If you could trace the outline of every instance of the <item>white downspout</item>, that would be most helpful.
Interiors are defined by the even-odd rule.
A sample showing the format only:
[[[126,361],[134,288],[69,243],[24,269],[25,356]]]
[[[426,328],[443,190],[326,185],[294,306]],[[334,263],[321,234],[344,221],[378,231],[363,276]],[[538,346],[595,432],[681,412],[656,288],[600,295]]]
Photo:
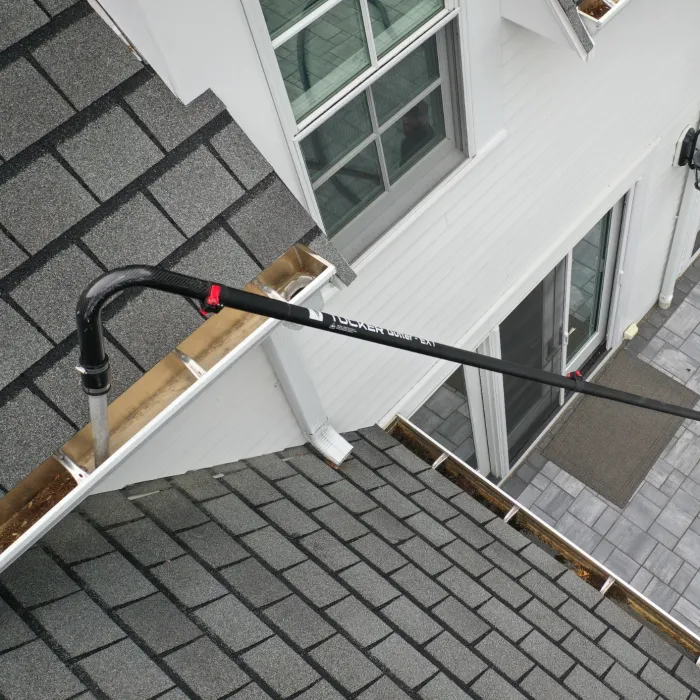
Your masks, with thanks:
[[[292,410],[300,427],[315,449],[335,465],[339,465],[349,456],[353,446],[343,438],[331,424],[323,407],[312,378],[309,374],[304,359],[298,346],[297,331],[291,329],[285,324],[281,324],[263,343],[266,354],[275,371]],[[317,306],[310,300],[312,308]]]
[[[661,309],[668,309],[672,302],[676,281],[681,267],[686,246],[688,232],[693,221],[698,203],[698,194],[694,186],[694,174],[689,169],[670,248],[661,288],[658,304]],[[677,153],[674,162],[674,166],[678,166]]]

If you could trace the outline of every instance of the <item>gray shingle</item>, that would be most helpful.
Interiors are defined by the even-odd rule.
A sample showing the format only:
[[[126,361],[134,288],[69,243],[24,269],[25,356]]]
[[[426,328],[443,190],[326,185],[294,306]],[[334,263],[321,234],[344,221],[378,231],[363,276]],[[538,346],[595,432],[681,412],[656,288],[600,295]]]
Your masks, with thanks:
[[[356,692],[382,675],[381,670],[344,638],[338,634],[313,650],[310,655],[326,672],[351,693]]]
[[[178,272],[200,278],[211,280],[241,289],[259,274],[260,268],[235,240],[231,235],[218,226],[215,230],[205,235],[196,249],[184,257],[173,269]]]
[[[13,400],[0,407],[0,424],[4,428],[0,432],[0,452],[3,456],[2,473],[0,477],[0,486],[8,491],[51,455],[74,433],[74,429],[54,412],[51,408],[27,389],[23,389]]]
[[[83,108],[115,87],[143,67],[124,44],[96,13],[91,13],[74,24],[64,29],[33,52],[34,56],[64,93],[79,110]]]
[[[188,137],[193,134],[224,110],[224,106],[211,91],[207,91],[185,106],[160,79],[154,77],[125,97],[126,101],[149,130],[167,150],[171,150]]]
[[[482,528],[463,515],[459,515],[446,523],[447,527],[455,532],[466,542],[475,548],[480,549],[494,541],[493,537]]]
[[[534,629],[520,644],[521,648],[532,657],[534,658],[536,662],[557,678],[561,678],[574,664],[574,660]]]
[[[282,494],[264,479],[251,469],[244,469],[225,476],[222,480],[228,484],[248,501],[252,504],[257,506],[277,500],[281,498]]]
[[[381,609],[382,615],[391,621],[408,636],[420,644],[424,644],[441,632],[443,628],[415,604],[409,600],[405,596],[401,596]]]
[[[450,596],[433,609],[434,614],[442,620],[457,635],[469,643],[472,643],[487,632],[491,628],[478,617],[462,604],[454,597]]]
[[[319,675],[295,652],[277,636],[259,645],[242,656],[243,660],[278,693],[285,698],[306,688],[318,679]]]
[[[521,683],[522,688],[537,700],[575,700],[574,696],[563,689],[561,685],[538,667],[535,667]]]
[[[392,585],[385,578],[378,574],[365,563],[361,562],[341,573],[340,577],[366,600],[374,607],[378,607],[399,596],[399,591]]]
[[[164,357],[182,341],[201,325],[201,319],[193,307],[182,298],[175,295],[161,293],[155,290],[146,289],[133,298],[105,324],[107,328],[144,369],[148,370]]]
[[[592,615],[584,608],[573,600],[569,598],[559,609],[559,613],[580,630],[593,639],[597,639],[606,629],[605,625],[598,619]]]
[[[223,598],[213,602],[198,609],[194,614],[202,623],[228,647],[235,652],[249,647],[270,636],[272,632],[259,618],[252,613],[232,595],[228,595]]]
[[[216,159],[204,147],[200,147],[180,163],[169,170],[151,185],[149,189],[159,202],[187,235],[192,236],[232,204],[243,194],[243,190]]]
[[[410,688],[414,688],[425,681],[437,671],[437,667],[423,655],[396,634],[392,635],[374,647],[370,653],[379,663]],[[442,636],[429,645],[429,649],[434,647],[440,654],[443,650]]]
[[[430,470],[430,465],[421,459],[403,445],[396,444],[395,446],[387,450],[387,455],[395,462],[406,470],[413,474],[416,474]],[[448,497],[453,495],[462,490],[447,481],[447,486],[442,485],[442,481],[446,479],[433,471],[434,477],[426,476],[425,483],[431,485],[434,478],[440,476],[434,481],[438,486],[437,491]],[[362,435],[380,449],[387,449],[377,444],[377,439],[372,439],[366,435]],[[440,491],[441,487],[448,491]],[[379,442],[384,443],[383,437]],[[450,488],[453,487],[458,490]]]
[[[657,694],[645,685],[620,665],[616,663],[605,677],[606,682],[617,692],[627,700],[654,700]]]
[[[31,253],[34,254],[97,207],[94,199],[75,178],[50,155],[42,155],[0,187],[0,221],[15,238]]]
[[[75,4],[78,0],[42,0],[42,7],[52,15],[55,15]]]
[[[79,427],[85,426],[89,421],[88,401],[80,382],[80,376],[75,369],[79,364],[79,350],[77,344],[71,351],[35,379],[35,384]],[[142,372],[118,350],[109,341],[105,340],[105,348],[110,361],[112,382],[109,397],[110,402],[120,395],[142,376]]]
[[[608,670],[613,663],[613,659],[598,647],[576,631],[573,631],[564,642],[562,646],[567,651],[596,675],[600,676]]]
[[[29,257],[21,250],[8,238],[4,234],[0,233],[0,278],[5,276],[21,263]]]
[[[486,529],[492,534],[503,542],[512,549],[519,551],[523,549],[531,543],[529,539],[523,535],[510,525],[499,519],[495,519],[486,524]]]
[[[476,649],[497,669],[513,681],[517,681],[534,666],[533,662],[529,659],[497,632],[493,631],[476,645]]]
[[[282,182],[276,179],[267,189],[248,201],[242,208],[228,218],[228,222],[260,262],[265,266],[270,264],[293,244],[301,238],[316,225],[309,215]]]
[[[392,486],[388,485],[376,489],[372,492],[372,496],[399,518],[403,518],[419,512],[420,508]]]
[[[442,552],[464,569],[471,575],[479,577],[488,571],[493,568],[493,564],[487,560],[466,544],[460,540],[456,540],[451,543],[442,549]]]
[[[274,569],[278,571],[299,563],[305,560],[306,556],[284,536],[272,527],[268,527],[257,531],[242,538],[244,543],[263,559]]]
[[[83,241],[108,269],[134,264],[156,265],[184,242],[184,238],[174,227],[142,193],[138,193],[105,219],[91,228],[83,237]]]
[[[341,539],[347,542],[367,533],[368,529],[358,520],[352,516],[335,502],[316,511],[314,515]]]
[[[473,685],[473,690],[478,693],[483,700],[525,700],[524,696],[493,670],[489,670]]]
[[[376,503],[369,498],[348,480],[343,480],[329,485],[325,489],[328,494],[351,512],[357,514],[366,512],[376,507]]]
[[[383,676],[358,696],[359,700],[408,700],[408,696],[393,683],[387,676]]]
[[[635,639],[635,644],[651,657],[655,661],[670,670],[675,667],[682,655],[681,651],[675,648],[661,638],[659,635],[652,632],[647,627],[643,627]]]
[[[237,543],[226,532],[213,522],[209,522],[180,534],[179,538],[209,565],[216,568],[231,564],[247,557],[248,553]]]
[[[382,508],[378,508],[360,517],[364,522],[379,533],[385,539],[390,543],[395,544],[403,540],[407,540],[413,536],[413,532]]]
[[[42,542],[65,563],[70,564],[104,554],[112,550],[112,546],[89,524],[78,513],[70,513],[45,535]]]
[[[77,666],[85,672],[108,697],[119,698],[149,698],[173,686],[173,682],[131,640],[127,639],[92,655],[78,662]],[[124,673],[124,669],[128,669],[129,673]]]
[[[619,605],[607,598],[596,607],[595,612],[627,638],[631,638],[642,626],[641,622],[622,610]],[[655,639],[659,639],[655,634]]]
[[[495,598],[491,598],[478,610],[479,614],[503,634],[513,641],[518,641],[532,630],[532,626],[518,615]]]
[[[463,494],[463,490],[436,470],[431,469],[418,474],[418,477],[421,481],[441,496],[445,498],[450,498]]]
[[[205,514],[177,490],[173,489],[166,489],[139,499],[139,505],[168,529],[176,531],[202,524],[208,520]]]
[[[4,343],[3,351],[0,357],[0,388],[3,388],[44,355],[52,346],[46,339],[5,302],[0,299],[0,324],[6,337],[13,338],[13,343]],[[3,448],[3,454],[8,454]]]
[[[431,606],[448,596],[446,591],[412,564],[409,564],[393,574],[390,578],[406,592],[421,604],[427,607]]]
[[[397,550],[387,544],[374,534],[371,533],[352,543],[352,547],[373,564],[377,568],[384,573],[389,573],[403,566],[407,561]]]
[[[423,687],[419,692],[420,696],[424,700],[469,700],[470,696],[468,695],[449,679],[444,674],[440,673]]]
[[[14,299],[38,324],[54,341],[59,342],[75,329],[75,304],[80,294],[87,284],[101,274],[102,270],[75,246],[71,246],[54,256],[43,266],[17,286],[11,295]]]
[[[250,680],[246,673],[208,638],[201,638],[174,652],[165,657],[164,661],[186,684],[204,700],[217,700],[242,686]]]
[[[162,153],[140,128],[136,125],[121,107],[114,107],[86,126],[76,135],[68,138],[57,146],[58,150],[100,200],[107,200],[147,170],[162,158]]]
[[[566,594],[535,570],[531,570],[522,577],[520,581],[527,589],[536,595],[543,601],[552,607],[556,607],[562,604],[567,598]]]
[[[529,565],[520,557],[499,542],[494,542],[481,551],[482,553],[507,573],[512,576],[519,577],[530,569]],[[564,595],[563,600],[567,597]]]
[[[327,567],[333,571],[337,571],[358,562],[359,558],[354,553],[325,530],[321,530],[309,536],[304,538],[300,542],[301,545],[324,563]]]
[[[438,581],[447,588],[466,604],[470,607],[476,607],[490,598],[491,594],[469,576],[465,574],[455,567],[452,568],[438,576]]]
[[[335,631],[327,622],[297,596],[293,595],[265,609],[263,614],[278,627],[299,647],[306,649],[333,635]]]
[[[201,630],[195,625],[162,594],[159,593],[119,609],[116,613],[120,619],[157,654],[161,654],[167,651],[190,641],[201,634]]]
[[[689,659],[687,657],[683,656],[676,670],[676,675],[695,690],[700,692],[700,668]]]
[[[494,593],[514,607],[518,608],[531,599],[530,593],[500,570],[495,568],[480,578],[480,582],[490,589]]]
[[[331,468],[317,457],[311,454],[305,454],[290,459],[290,463],[299,471],[312,481],[319,485],[325,485],[342,480],[341,475],[335,470]]]
[[[166,562],[153,568],[152,572],[167,589],[186,607],[194,607],[210,601],[223,595],[228,591],[202,567],[188,555],[172,561]]]
[[[476,522],[482,524],[488,522],[497,516],[496,515],[468,494],[463,492],[451,499],[452,504]],[[421,476],[425,477],[425,474]]]
[[[47,22],[47,17],[32,0],[9,0],[0,6],[0,51],[10,46]]]
[[[576,575],[573,571],[567,571],[563,576],[558,579],[558,583],[573,596],[587,607],[591,608],[599,603],[604,597],[595,589]]]
[[[0,574],[0,582],[23,606],[30,606],[48,602],[79,590],[78,586],[40,549],[31,549],[18,559]]]
[[[555,578],[567,570],[566,566],[559,562],[546,552],[539,546],[533,543],[521,551],[521,555],[544,573],[551,578]]]
[[[332,503],[330,498],[301,475],[297,475],[277,481],[276,486],[285,492],[291,499],[295,501],[304,509],[311,510],[327,504]]]
[[[315,605],[319,607],[323,607],[339,600],[348,595],[348,591],[333,579],[314,563],[310,561],[306,561],[289,570],[285,571],[283,576]]]
[[[323,232],[319,230],[313,230],[302,238],[302,241],[312,252],[330,262],[336,269],[336,275],[339,280],[346,285],[350,285],[358,276],[346,260]],[[360,439],[359,434],[353,432],[350,436],[355,436],[355,439]],[[345,435],[349,443],[354,441]]]
[[[559,643],[572,629],[570,625],[538,600],[531,600],[519,613],[550,637]]]
[[[353,459],[345,462],[339,469],[339,471],[361,488],[365,490],[369,490],[385,484],[384,480],[379,477],[371,470],[359,461]]]
[[[294,470],[278,456],[274,454],[247,459],[246,462],[264,476],[272,480],[276,480],[295,475]]]
[[[68,670],[42,641],[36,641],[0,656],[0,694],[8,700],[61,700],[70,697],[84,689],[82,683]]]
[[[105,646],[125,636],[124,632],[82,591],[37,609],[32,613],[42,626],[61,647],[70,658],[84,654],[100,647]]]
[[[261,689],[255,683],[251,683],[242,690],[232,696],[232,700],[271,700],[270,696]],[[184,697],[183,695],[183,700],[187,700]],[[323,700],[323,698],[319,698],[319,700]]]
[[[149,566],[175,558],[184,553],[183,549],[151,520],[145,518],[117,527],[109,532],[121,545],[125,550],[145,566]]]
[[[0,629],[2,629],[2,635],[0,635],[0,653],[6,650],[24,643],[36,637],[31,630],[21,619],[17,614],[15,614],[6,602],[0,598]]]
[[[211,139],[211,143],[245,187],[249,189],[259,182],[272,171],[272,167],[252,143],[238,125],[234,122]]]
[[[688,694],[687,688],[667,673],[651,660],[646,666],[641,674],[641,678],[649,685],[660,693],[662,697],[671,700],[687,700]]]
[[[419,504],[422,509],[437,519],[443,521],[455,516],[459,513],[446,501],[429,490],[427,489],[413,495],[412,497],[415,502]]]
[[[71,116],[75,112],[26,59],[20,58],[0,71],[0,153],[5,159],[9,159],[45,135]],[[4,17],[0,15],[0,27]],[[15,5],[17,0],[9,4]]]
[[[83,582],[87,588],[92,590],[103,602],[108,607],[112,607],[136,600],[156,591],[154,586],[140,573],[120,554],[116,552],[78,565],[73,569]]]
[[[295,538],[317,531],[320,526],[310,518],[301,510],[287,499],[282,499],[269,504],[260,509],[263,513],[282,529],[289,536]],[[325,534],[319,533],[320,538],[328,537],[334,540],[329,534],[324,532]],[[315,542],[316,538],[310,541]]]
[[[378,474],[387,481],[394,485],[397,489],[406,494],[411,494],[419,491],[423,489],[423,485],[406,471],[402,468],[395,464],[391,464],[378,470]]]
[[[570,689],[585,700],[618,700],[618,696],[611,691],[578,664],[571,673],[566,678],[565,683]]]
[[[399,547],[400,551],[429,574],[434,576],[452,566],[450,562],[435,549],[417,537],[403,543]]]
[[[454,675],[464,684],[468,684],[488,667],[482,661],[466,647],[464,646],[448,632],[445,632],[428,644],[425,650],[442,666]]]
[[[391,628],[372,612],[354,596],[349,596],[343,600],[328,608],[326,612],[354,641],[362,647],[370,646],[386,636],[391,632]]]
[[[424,512],[420,512],[406,519],[406,523],[424,537],[435,546],[441,547],[455,539],[455,535],[444,527],[436,520]]]
[[[368,427],[359,429],[357,432],[364,438],[380,450],[387,450],[400,444],[394,437],[377,425],[373,425]],[[392,453],[392,458],[404,466],[407,466],[400,460],[403,458],[410,460],[417,458],[409,451],[402,452],[399,458]],[[412,457],[407,456],[407,452]]]
[[[259,607],[281,599],[289,595],[290,589],[278,578],[271,573],[254,558],[250,558],[226,569],[220,573],[235,590],[255,607]]]
[[[359,459],[369,467],[373,469],[392,464],[391,458],[377,449],[367,441],[361,439],[354,442],[352,456]]]
[[[80,504],[79,509],[100,526],[107,527],[134,520],[144,516],[123,493],[118,491],[111,491],[90,496]]]
[[[214,478],[213,473],[208,470],[201,469],[191,471],[181,475],[173,477],[172,481],[194,501],[202,501],[225,495],[230,492],[227,488],[221,484],[219,479]]]
[[[201,506],[226,529],[235,535],[239,535],[265,526],[266,522],[233,494],[230,494],[207,502]]]
[[[636,649],[623,638],[612,630],[608,630],[604,636],[598,642],[599,646],[607,651],[611,655],[634,673],[637,673],[648,660],[646,656]]]

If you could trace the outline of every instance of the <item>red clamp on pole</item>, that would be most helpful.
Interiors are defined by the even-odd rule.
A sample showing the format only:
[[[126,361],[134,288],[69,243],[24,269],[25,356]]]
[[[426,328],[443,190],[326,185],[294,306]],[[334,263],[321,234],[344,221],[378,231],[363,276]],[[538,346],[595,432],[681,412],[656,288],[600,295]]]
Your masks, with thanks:
[[[582,373],[578,370],[567,374],[567,378],[576,380],[575,381],[577,391],[583,382],[584,382]]]
[[[207,314],[212,313],[218,313],[223,307],[220,301],[221,286],[216,284],[212,284],[207,297],[203,303],[200,313],[203,317],[207,318]]]

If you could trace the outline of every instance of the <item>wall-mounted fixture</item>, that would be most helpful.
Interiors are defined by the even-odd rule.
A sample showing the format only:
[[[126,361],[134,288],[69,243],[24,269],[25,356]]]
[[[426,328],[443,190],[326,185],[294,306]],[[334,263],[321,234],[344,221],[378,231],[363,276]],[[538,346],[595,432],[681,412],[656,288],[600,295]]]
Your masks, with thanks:
[[[700,191],[700,129],[689,128],[686,132],[680,144],[678,159],[678,165],[682,167],[687,166],[695,172],[695,188]]]

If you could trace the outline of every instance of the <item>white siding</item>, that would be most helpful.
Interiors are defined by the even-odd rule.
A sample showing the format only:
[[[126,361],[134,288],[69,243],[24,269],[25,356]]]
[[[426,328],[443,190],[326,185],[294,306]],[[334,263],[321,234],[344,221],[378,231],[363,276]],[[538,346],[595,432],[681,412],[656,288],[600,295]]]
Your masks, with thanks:
[[[399,234],[389,235],[360,263],[358,281],[331,299],[328,311],[448,343],[474,345],[501,320],[607,209],[639,173],[645,172],[643,212],[630,236],[623,295],[626,323],[641,318],[658,295],[685,172],[670,167],[677,138],[683,125],[696,122],[700,108],[700,85],[697,79],[697,28],[700,24],[700,4],[695,0],[668,0],[660,13],[658,0],[637,0],[598,36],[595,56],[587,65],[574,53],[507,21],[502,26],[503,88],[507,139],[478,162],[473,163]],[[302,439],[270,370],[259,358],[248,360],[194,404],[130,461],[147,466],[148,478],[167,471],[182,471],[273,450]],[[302,331],[304,351],[321,397],[337,429],[348,430],[370,424],[386,416],[433,365],[430,359],[307,330]],[[185,448],[184,428],[219,423],[225,414],[227,431],[205,444],[207,435],[191,429],[192,443]]]

